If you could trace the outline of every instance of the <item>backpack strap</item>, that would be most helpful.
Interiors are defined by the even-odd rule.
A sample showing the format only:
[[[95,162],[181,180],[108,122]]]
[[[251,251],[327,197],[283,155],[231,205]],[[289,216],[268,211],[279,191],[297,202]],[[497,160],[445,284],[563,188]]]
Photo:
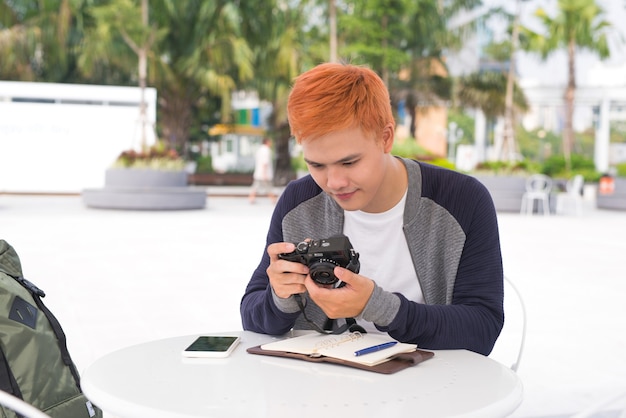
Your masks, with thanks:
[[[0,390],[4,391],[17,397],[23,400],[23,396],[21,392],[13,374],[12,373],[7,360],[1,348],[0,349]]]
[[[23,400],[23,396],[15,379],[12,373],[7,360],[1,348],[0,349],[0,390],[11,394],[16,397]],[[16,412],[15,415],[18,418],[25,418],[24,416]]]
[[[45,297],[45,293],[30,281],[21,276],[16,277],[12,276],[14,279],[30,292],[37,306],[46,316],[57,338],[63,361],[69,368],[78,388],[80,389],[80,376],[71,358],[67,347],[65,334],[58,320],[44,304],[41,298]]]

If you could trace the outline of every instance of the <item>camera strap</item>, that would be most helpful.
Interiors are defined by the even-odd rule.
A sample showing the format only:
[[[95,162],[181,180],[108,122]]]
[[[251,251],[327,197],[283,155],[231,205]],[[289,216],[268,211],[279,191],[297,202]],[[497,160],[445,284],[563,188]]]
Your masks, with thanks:
[[[358,324],[354,318],[347,318],[335,319],[327,318],[322,328],[316,323],[309,319],[305,311],[304,303],[300,294],[294,295],[304,319],[318,332],[322,334],[341,334],[347,331],[352,332],[357,331],[363,333],[368,333],[363,327]],[[343,321],[343,324],[339,323]]]
[[[362,327],[358,324],[354,318],[346,318],[332,319],[328,318],[324,325],[324,330],[331,330],[331,334],[341,334],[346,331],[353,332],[357,331],[363,334],[368,332]]]

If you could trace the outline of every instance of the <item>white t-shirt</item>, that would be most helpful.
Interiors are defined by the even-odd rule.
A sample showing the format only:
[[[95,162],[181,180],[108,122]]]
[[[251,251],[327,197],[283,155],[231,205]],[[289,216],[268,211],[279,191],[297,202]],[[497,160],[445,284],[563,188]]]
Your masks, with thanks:
[[[349,239],[355,251],[359,253],[360,269],[360,274],[373,280],[386,291],[402,293],[407,299],[423,304],[424,300],[403,230],[403,217],[406,198],[406,192],[400,202],[388,211],[381,213],[368,213],[360,211],[344,211],[345,222],[343,232]],[[375,330],[372,324],[366,323],[361,319],[359,324],[370,330]]]

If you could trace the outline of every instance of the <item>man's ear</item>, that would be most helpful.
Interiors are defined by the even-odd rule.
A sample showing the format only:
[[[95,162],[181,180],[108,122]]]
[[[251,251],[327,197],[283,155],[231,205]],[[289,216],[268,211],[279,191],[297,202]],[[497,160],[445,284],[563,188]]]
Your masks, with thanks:
[[[394,125],[391,122],[384,127],[382,134],[382,139],[383,149],[385,153],[390,153],[393,145],[395,133]]]

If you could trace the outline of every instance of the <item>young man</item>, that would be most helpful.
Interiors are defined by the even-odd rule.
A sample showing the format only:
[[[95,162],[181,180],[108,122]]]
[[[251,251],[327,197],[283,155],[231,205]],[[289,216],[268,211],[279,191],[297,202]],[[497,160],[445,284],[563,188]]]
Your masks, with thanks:
[[[275,209],[268,234],[266,250],[247,287],[241,303],[243,329],[277,335],[293,329],[319,329],[331,319],[354,318],[367,329],[387,333],[395,339],[432,349],[466,349],[487,355],[491,351],[503,325],[503,273],[496,214],[489,193],[476,179],[459,173],[391,155],[395,126],[388,92],[383,82],[373,71],[357,66],[327,63],[318,66],[297,77],[289,98],[288,113],[292,133],[301,145],[311,175],[288,184]],[[318,285],[309,277],[307,265],[278,258],[279,254],[293,251],[297,242],[329,238],[339,234],[345,234],[361,257],[359,275],[341,267],[334,268],[334,275],[346,285],[336,288]]]

